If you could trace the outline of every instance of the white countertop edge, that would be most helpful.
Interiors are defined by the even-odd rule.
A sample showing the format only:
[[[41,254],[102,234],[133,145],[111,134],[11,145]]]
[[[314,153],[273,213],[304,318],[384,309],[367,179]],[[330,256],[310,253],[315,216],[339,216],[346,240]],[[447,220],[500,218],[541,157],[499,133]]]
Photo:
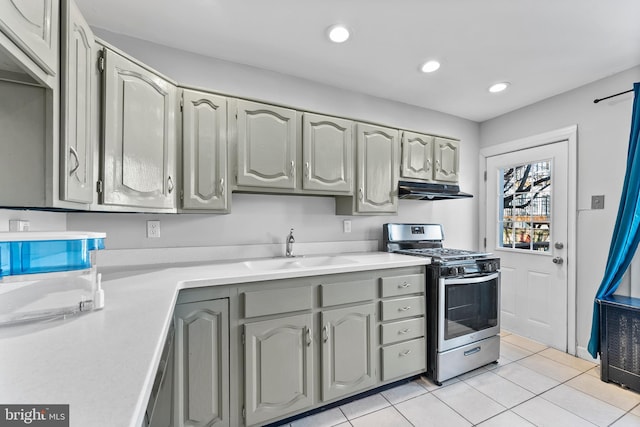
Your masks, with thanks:
[[[0,360],[7,360],[8,364],[0,364],[0,377],[12,382],[16,388],[12,390],[0,390],[0,400],[3,404],[18,403],[55,403],[50,400],[46,402],[29,401],[30,396],[38,397],[56,395],[55,384],[63,384],[74,389],[62,394],[75,400],[66,403],[71,405],[71,426],[94,425],[127,425],[139,427],[143,420],[179,291],[186,289],[341,273],[407,267],[428,264],[430,259],[382,252],[340,254],[359,262],[346,265],[330,265],[269,271],[253,271],[235,268],[246,261],[223,262],[189,266],[158,266],[103,276],[106,304],[103,310],[84,314],[68,323],[61,323],[52,327],[32,325],[23,333],[6,334],[0,327]],[[37,378],[23,378],[11,370],[11,362],[20,366]],[[44,340],[44,344],[35,345],[35,349],[52,348],[51,354],[35,354],[31,351],[33,340]],[[50,378],[43,378],[33,373],[47,373],[56,368],[74,370],[67,375],[62,371],[49,372]],[[120,334],[123,330],[132,331],[138,320],[142,322],[138,332]],[[104,353],[118,360],[105,359],[96,367],[96,359],[100,360]],[[147,307],[149,314],[148,319],[139,312]],[[96,399],[104,400],[103,406],[96,408]],[[136,333],[145,335],[136,341]],[[82,393],[93,388],[95,393]]]

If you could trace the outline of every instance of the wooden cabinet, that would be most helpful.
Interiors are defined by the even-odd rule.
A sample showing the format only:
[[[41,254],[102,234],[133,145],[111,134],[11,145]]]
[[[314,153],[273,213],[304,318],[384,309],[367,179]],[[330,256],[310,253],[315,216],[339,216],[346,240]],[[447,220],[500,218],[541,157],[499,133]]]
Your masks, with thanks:
[[[186,210],[200,210],[228,212],[230,199],[230,191],[228,187],[227,158],[227,99],[221,96],[185,89],[182,93],[182,103],[183,107],[182,120],[182,177],[183,181],[182,194],[182,208]]]
[[[0,67],[14,73],[24,71],[41,83],[53,88],[55,84],[53,79],[46,76],[57,76],[58,70],[59,11],[59,0],[1,0],[0,5],[0,55],[2,59]],[[15,71],[11,64],[15,64]]]
[[[230,425],[229,408],[229,322],[228,299],[215,300],[177,304],[174,312],[175,332],[175,368],[173,425],[177,427],[188,426],[212,426],[221,427]]]
[[[459,141],[445,138],[404,131],[402,134],[402,153],[401,176],[405,178],[433,181],[457,182],[459,178]]]
[[[237,185],[249,187],[285,189],[295,190],[296,185],[298,114],[295,110],[243,100],[233,100],[234,109],[237,157]]]
[[[94,203],[94,197],[96,177],[94,173],[94,153],[97,141],[96,132],[99,124],[96,117],[99,107],[97,80],[99,78],[96,53],[97,49],[92,31],[80,13],[73,0],[63,0],[61,7],[62,28],[61,41],[61,103],[60,174],[60,200],[89,204]]]
[[[147,69],[112,51],[105,49],[104,87],[102,108],[103,116],[103,188],[100,201],[106,205],[128,206],[138,208],[138,210],[151,209],[175,210],[175,194],[176,184],[175,177],[176,139],[175,128],[176,86]]]
[[[356,128],[356,193],[353,199],[349,198],[337,198],[336,203],[336,214],[385,214],[397,212],[398,196],[398,185],[400,161],[400,146],[398,130],[369,124],[357,123]]]
[[[353,189],[353,162],[352,121],[305,112],[303,116],[303,138],[302,142],[303,172],[302,189],[307,190],[327,191],[333,194],[352,193]]]
[[[321,312],[322,334],[322,400],[328,400],[371,387],[377,381],[375,365],[375,343],[374,329],[375,305],[371,303],[352,307],[328,310]]]
[[[434,180],[443,181],[457,182],[459,178],[459,141],[437,137],[434,140],[434,162],[435,166],[434,173]]]
[[[247,425],[251,425],[284,415],[291,412],[309,407],[313,404],[313,355],[312,314],[303,314],[256,322],[246,323],[244,327],[245,341],[245,391],[245,420]]]

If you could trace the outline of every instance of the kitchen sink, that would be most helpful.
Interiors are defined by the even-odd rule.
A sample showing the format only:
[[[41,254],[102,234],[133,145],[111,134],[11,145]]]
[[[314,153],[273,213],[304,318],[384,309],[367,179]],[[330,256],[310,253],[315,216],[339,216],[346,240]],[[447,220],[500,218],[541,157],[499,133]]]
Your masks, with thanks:
[[[301,257],[281,258],[272,258],[247,261],[243,262],[244,266],[252,270],[260,271],[281,270],[305,268],[331,266],[356,264],[356,261],[344,256],[299,256]]]

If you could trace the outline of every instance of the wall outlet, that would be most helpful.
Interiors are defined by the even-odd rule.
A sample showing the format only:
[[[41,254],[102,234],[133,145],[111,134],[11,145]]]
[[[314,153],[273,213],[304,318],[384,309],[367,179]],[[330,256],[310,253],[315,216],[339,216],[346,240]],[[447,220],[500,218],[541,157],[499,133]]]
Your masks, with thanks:
[[[591,199],[591,209],[604,209],[604,204],[605,196],[603,195],[593,195]]]
[[[27,220],[9,220],[9,231],[13,232],[28,231],[29,231],[30,227],[30,222]]]
[[[147,223],[147,238],[160,238],[160,221],[158,220],[148,220]]]
[[[343,223],[343,232],[346,233],[351,233],[352,229],[352,227],[351,220],[344,220]]]

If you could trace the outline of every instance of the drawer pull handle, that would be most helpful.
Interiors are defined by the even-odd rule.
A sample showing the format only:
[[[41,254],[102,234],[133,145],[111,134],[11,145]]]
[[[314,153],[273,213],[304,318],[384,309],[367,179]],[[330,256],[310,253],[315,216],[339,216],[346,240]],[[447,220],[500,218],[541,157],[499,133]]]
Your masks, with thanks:
[[[479,346],[464,352],[464,356],[469,356],[473,354],[477,353],[481,351],[481,347]]]
[[[399,331],[398,334],[401,335],[408,334],[406,333],[410,332],[410,329],[409,328],[405,328],[405,329]]]
[[[410,350],[406,350],[403,352],[399,353],[400,358],[401,357],[404,357],[408,355],[413,351],[409,349]]]
[[[403,289],[407,288],[411,286],[411,283],[405,282],[401,284],[398,287],[398,288]]]
[[[311,332],[311,328],[307,328],[306,333],[306,342],[307,346],[310,346],[312,342]]]
[[[328,340],[328,329],[326,324],[323,328],[322,333],[323,331],[323,342],[325,342],[325,344]]]
[[[399,311],[403,311],[401,312],[407,311],[411,309],[411,306],[406,306],[399,308]]]

